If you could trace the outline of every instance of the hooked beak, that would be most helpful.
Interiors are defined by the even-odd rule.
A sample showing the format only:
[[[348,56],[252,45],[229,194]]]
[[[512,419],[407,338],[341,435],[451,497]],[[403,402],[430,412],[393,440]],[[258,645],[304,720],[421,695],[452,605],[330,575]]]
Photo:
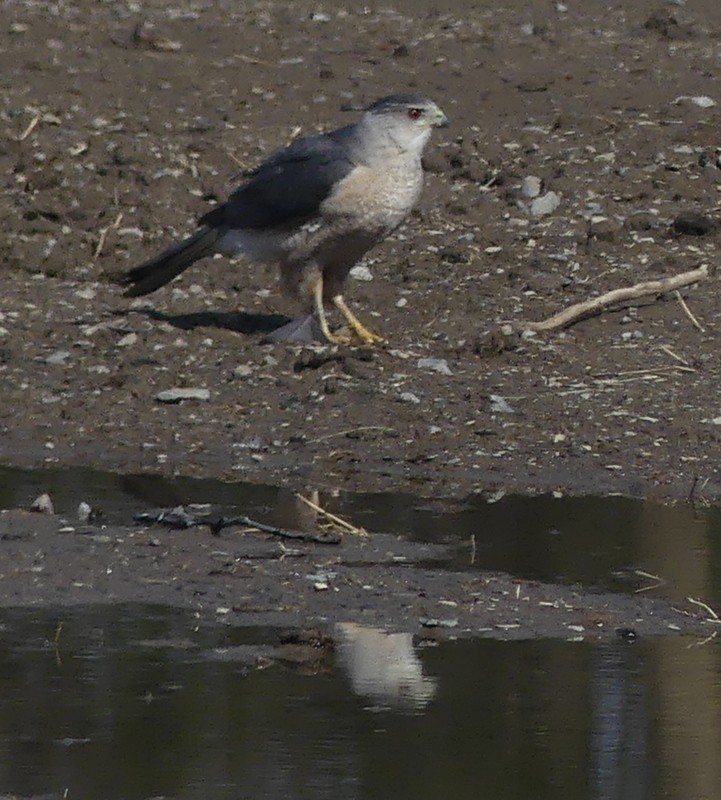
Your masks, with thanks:
[[[439,108],[437,111],[437,116],[433,123],[433,127],[444,128],[449,127],[450,123],[448,118],[443,111]]]

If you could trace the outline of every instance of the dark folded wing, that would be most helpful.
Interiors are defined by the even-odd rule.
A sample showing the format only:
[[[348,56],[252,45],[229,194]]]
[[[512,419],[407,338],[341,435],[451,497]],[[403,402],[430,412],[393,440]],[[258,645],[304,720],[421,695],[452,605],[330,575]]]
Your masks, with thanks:
[[[249,181],[234,192],[224,204],[215,208],[203,216],[199,222],[204,226],[249,229],[273,228],[310,218],[317,213],[320,205],[332,192],[336,184],[351,172],[354,166],[349,149],[350,136],[343,130],[330,135],[306,137],[296,140],[286,148],[271,156],[256,169]]]

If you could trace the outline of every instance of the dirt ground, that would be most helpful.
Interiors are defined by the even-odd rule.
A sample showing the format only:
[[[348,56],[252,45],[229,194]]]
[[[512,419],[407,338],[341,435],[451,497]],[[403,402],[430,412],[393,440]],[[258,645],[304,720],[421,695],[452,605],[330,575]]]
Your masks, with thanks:
[[[406,491],[429,497],[461,497],[472,492],[620,493],[659,500],[720,501],[719,302],[713,270],[719,243],[721,6],[716,0],[556,3],[536,1],[367,4],[256,1],[10,2],[0,7],[0,190],[4,227],[0,248],[3,288],[0,300],[0,462],[17,466],[84,465],[121,472],[175,474],[350,491]],[[443,106],[453,125],[435,133],[426,157],[427,179],[421,205],[398,232],[370,255],[346,292],[361,316],[389,340],[381,349],[263,345],[262,336],[295,311],[280,295],[273,271],[217,258],[197,265],[169,287],[133,302],[123,297],[113,278],[193,228],[193,221],[236,186],[240,174],[295,135],[345,125],[353,116],[342,109],[397,91],[423,92]],[[504,324],[546,318],[568,305],[635,282],[668,277],[707,264],[712,277],[692,287],[587,319],[563,332],[507,335]],[[160,403],[157,394],[175,388],[207,390],[206,398]],[[705,214],[710,224],[673,224],[682,214]]]
[[[670,6],[659,2],[557,4],[528,2],[372,5],[254,2],[156,3],[8,2],[0,10],[3,143],[0,152],[4,233],[0,248],[4,289],[0,303],[1,459],[10,464],[92,464],[122,471],[157,471],[349,489],[405,489],[425,495],[456,496],[484,489],[609,491],[661,498],[685,498],[694,482],[712,502],[721,496],[718,469],[718,301],[715,278],[685,292],[697,328],[674,296],[584,321],[566,332],[519,337],[488,336],[503,322],[545,318],[566,305],[624,285],[715,263],[718,235],[673,235],[669,224],[682,212],[718,213],[720,109],[687,98],[719,98],[721,7],[712,0]],[[414,218],[366,261],[372,281],[353,280],[347,295],[389,342],[388,349],[297,348],[259,344],[263,334],[289,312],[270,269],[207,260],[155,295],[128,302],[110,279],[193,227],[193,220],[236,185],[238,173],[295,135],[348,122],[340,107],[411,89],[436,98],[453,122],[428,148],[426,193]],[[551,214],[533,217],[519,186],[530,175],[561,199]],[[155,395],[173,387],[208,388],[209,399],[161,405]]]

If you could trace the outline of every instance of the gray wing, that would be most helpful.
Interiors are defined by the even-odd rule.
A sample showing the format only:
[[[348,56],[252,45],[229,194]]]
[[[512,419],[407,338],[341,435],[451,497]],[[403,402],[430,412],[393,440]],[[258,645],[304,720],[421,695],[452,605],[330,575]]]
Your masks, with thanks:
[[[250,180],[234,192],[225,203],[205,214],[198,223],[205,226],[250,229],[271,228],[310,218],[317,213],[320,205],[332,193],[334,186],[356,166],[352,158],[353,125],[328,134],[297,139],[286,148],[272,155],[255,170]]]

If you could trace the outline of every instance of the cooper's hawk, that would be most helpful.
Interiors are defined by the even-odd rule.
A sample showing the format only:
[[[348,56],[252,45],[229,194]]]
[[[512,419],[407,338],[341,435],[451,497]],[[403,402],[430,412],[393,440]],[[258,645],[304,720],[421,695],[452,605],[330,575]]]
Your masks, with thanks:
[[[310,314],[292,321],[271,335],[271,339],[301,341],[314,338],[314,331],[332,342],[347,342],[348,338],[331,333],[324,308],[327,304],[335,306],[361,340],[369,344],[383,340],[360,322],[346,305],[341,289],[351,268],[365,253],[400,225],[420,196],[423,177],[421,155],[433,128],[449,124],[444,112],[429,99],[408,93],[384,97],[368,107],[358,123],[324,134],[299,138],[264,161],[225,203],[213,209],[200,218],[198,231],[123,276],[127,296],[145,295],[166,284],[200,258],[219,252],[229,256],[242,255],[255,262],[278,262],[284,289],[305,303]]]

